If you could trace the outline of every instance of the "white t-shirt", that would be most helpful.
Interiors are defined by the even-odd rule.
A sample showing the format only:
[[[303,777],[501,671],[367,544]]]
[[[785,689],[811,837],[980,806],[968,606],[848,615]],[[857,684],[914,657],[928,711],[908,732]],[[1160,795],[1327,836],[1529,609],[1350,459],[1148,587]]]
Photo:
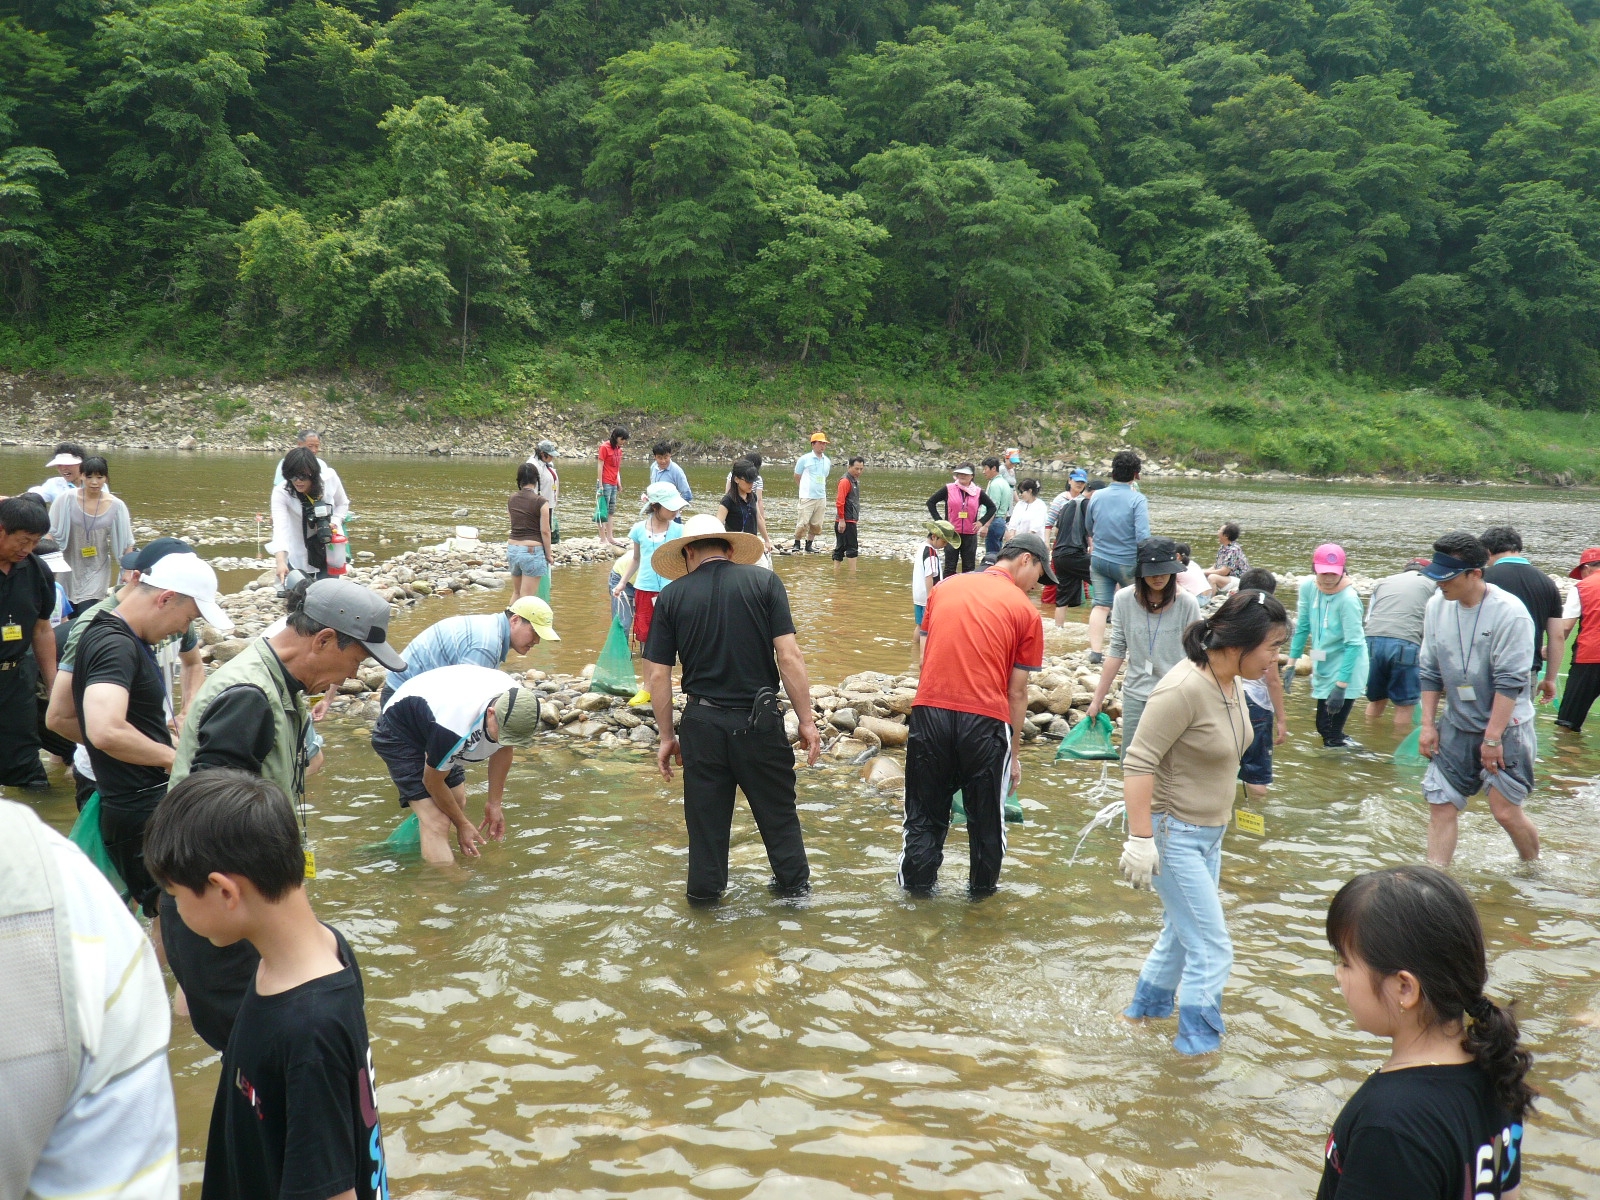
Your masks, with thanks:
[[[1563,605],[1562,615],[1563,619],[1575,620],[1581,618],[1581,602],[1578,586],[1574,582],[1567,590]]]
[[[1017,501],[1014,505],[1007,523],[1008,536],[1013,537],[1027,533],[1032,533],[1044,537],[1049,516],[1049,508],[1045,502],[1037,498],[1027,502]]]
[[[488,738],[484,726],[488,707],[504,692],[522,685],[504,672],[474,664],[458,664],[429,670],[407,681],[396,691],[384,709],[384,719],[394,733],[423,746],[426,764],[438,771],[449,771],[455,764],[485,761],[503,747]]]
[[[1241,685],[1247,698],[1259,707],[1269,710],[1273,709],[1273,705],[1270,692],[1267,685],[1265,675],[1260,678],[1252,680],[1240,678]]]
[[[27,1195],[44,1198],[98,1196],[129,1200],[175,1200],[178,1194],[177,1126],[167,1053],[171,1022],[168,998],[150,940],[101,874],[78,849],[52,830],[45,837],[54,855],[72,939],[78,1013],[84,1057],[75,1088],[24,1189]]]
[[[1214,589],[1205,573],[1191,560],[1177,578],[1180,589],[1193,595],[1202,595]]]
[[[925,542],[918,548],[914,562],[912,579],[913,601],[915,605],[926,605],[929,593],[943,579],[943,551],[937,550]]]

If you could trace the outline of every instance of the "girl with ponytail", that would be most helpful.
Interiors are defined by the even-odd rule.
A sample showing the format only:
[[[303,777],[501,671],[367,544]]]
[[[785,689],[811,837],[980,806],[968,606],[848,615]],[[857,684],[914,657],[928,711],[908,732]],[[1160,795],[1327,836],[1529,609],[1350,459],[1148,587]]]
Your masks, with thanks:
[[[1338,956],[1335,975],[1358,1028],[1391,1040],[1390,1058],[1360,1086],[1336,1120],[1326,1146],[1325,1165],[1318,1200],[1346,1197],[1402,1196],[1409,1200],[1514,1200],[1520,1194],[1522,1125],[1538,1094],[1527,1081],[1532,1056],[1520,1046],[1516,1017],[1484,995],[1487,967],[1482,929],[1471,901],[1457,881],[1435,867],[1416,864],[1356,876],[1337,893],[1327,915],[1326,935]]]
[[[1276,599],[1261,591],[1242,591],[1229,598],[1211,618],[1188,624],[1181,639],[1185,657],[1152,690],[1124,760],[1124,794],[1129,832],[1119,867],[1136,888],[1152,886],[1163,903],[1162,933],[1144,963],[1126,1019],[1169,1018],[1177,1007],[1178,1027],[1174,1047],[1185,1055],[1217,1051],[1224,1028],[1220,1000],[1232,966],[1232,948],[1219,896],[1221,844],[1233,807],[1240,761],[1253,739],[1252,723],[1245,707],[1243,681],[1257,678],[1276,665],[1278,650],[1288,636],[1286,611]]]

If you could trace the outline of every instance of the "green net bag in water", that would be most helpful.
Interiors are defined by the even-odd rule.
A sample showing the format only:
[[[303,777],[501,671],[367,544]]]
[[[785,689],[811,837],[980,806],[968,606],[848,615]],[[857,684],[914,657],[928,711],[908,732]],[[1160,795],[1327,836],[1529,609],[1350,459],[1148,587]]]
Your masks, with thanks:
[[[590,691],[630,697],[638,690],[638,682],[633,668],[627,630],[620,624],[614,621],[597,661],[590,685]]]
[[[1023,823],[1025,819],[1017,790],[1012,789],[1004,800],[1004,821],[1008,823]],[[964,803],[963,791],[959,790],[953,795],[952,806],[952,824],[965,824],[967,819]]]
[[[550,574],[548,573],[539,577],[539,582],[536,589],[536,594],[538,598],[548,603],[550,599]]]
[[[99,817],[101,804],[99,792],[95,791],[91,794],[69,833],[69,840],[76,844],[106,878],[120,895],[126,895],[127,887],[110,859],[101,835]]]
[[[420,823],[416,813],[409,813],[406,817],[384,842],[380,843],[380,849],[398,852],[420,851]]]
[[[1425,767],[1430,760],[1421,753],[1419,748],[1421,728],[1419,725],[1403,740],[1394,753],[1393,758],[1394,765],[1406,767]]]
[[[1118,755],[1112,741],[1114,726],[1110,717],[1102,712],[1092,720],[1082,719],[1063,737],[1055,756],[1057,760],[1067,759],[1090,760],[1116,759]]]

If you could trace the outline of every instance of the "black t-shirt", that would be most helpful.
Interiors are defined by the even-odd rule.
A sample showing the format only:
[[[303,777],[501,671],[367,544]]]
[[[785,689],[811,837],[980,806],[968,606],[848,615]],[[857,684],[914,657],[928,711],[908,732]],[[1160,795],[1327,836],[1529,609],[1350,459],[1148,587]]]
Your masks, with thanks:
[[[757,513],[757,497],[753,490],[747,498],[741,498],[736,487],[724,495],[720,503],[727,511],[725,522],[725,529],[730,532],[739,532],[758,534],[759,528]]]
[[[155,742],[171,746],[165,686],[153,652],[114,611],[103,611],[90,622],[78,643],[72,681],[73,697],[80,716],[85,712],[84,692],[93,684],[108,683],[123,687],[128,693],[126,721],[137,731]],[[103,804],[135,803],[167,788],[168,772],[164,767],[124,763],[97,749],[85,728],[85,741]]]
[[[0,662],[19,660],[31,649],[37,621],[51,618],[55,603],[54,579],[49,567],[35,554],[31,554],[5,572],[0,572],[0,626],[18,631],[7,639],[0,639]]]
[[[1532,667],[1537,674],[1544,660],[1544,647],[1548,619],[1562,616],[1563,601],[1559,588],[1545,573],[1529,563],[1501,561],[1485,569],[1483,575],[1485,582],[1491,583],[1517,596],[1528,610],[1534,624],[1534,651]]]
[[[334,929],[343,970],[272,996],[258,996],[252,979],[224,1052],[207,1145],[202,1200],[325,1200],[353,1188],[358,1200],[386,1196],[388,1191],[361,980],[355,958],[343,935]]]
[[[1349,1100],[1335,1122],[1325,1150],[1325,1167],[1316,1200],[1460,1200],[1464,1197],[1498,1197],[1520,1185],[1522,1124],[1513,1120],[1496,1104],[1487,1075],[1475,1064],[1423,1066],[1372,1074]]]
[[[786,590],[779,576],[765,568],[715,560],[672,582],[659,595],[643,656],[646,660],[671,667],[679,657],[683,663],[683,689],[688,695],[735,707],[747,707],[762,688],[778,689],[780,680],[773,647],[774,638],[795,633]]]

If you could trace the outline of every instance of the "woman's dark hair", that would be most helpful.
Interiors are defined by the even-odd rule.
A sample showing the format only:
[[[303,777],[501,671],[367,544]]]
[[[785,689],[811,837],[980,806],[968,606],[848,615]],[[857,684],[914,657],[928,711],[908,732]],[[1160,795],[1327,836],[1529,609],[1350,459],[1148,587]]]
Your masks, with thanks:
[[[1169,575],[1167,583],[1159,593],[1149,587],[1147,576],[1137,576],[1134,582],[1135,598],[1142,608],[1151,613],[1159,612],[1176,599],[1179,589],[1177,574]]]
[[[1177,556],[1180,562],[1187,566],[1190,561],[1192,556],[1192,549],[1190,544],[1182,542],[1176,542],[1174,546]]]
[[[531,486],[537,486],[540,482],[540,473],[537,464],[529,462],[523,462],[518,467],[516,474],[516,485],[519,489]]]
[[[1130,450],[1119,451],[1113,458],[1111,465],[1111,472],[1112,480],[1116,482],[1131,482],[1140,472],[1142,463],[1138,454]]]
[[[1243,651],[1251,650],[1265,642],[1275,628],[1287,626],[1288,620],[1285,608],[1275,597],[1259,591],[1240,591],[1229,597],[1213,615],[1188,626],[1183,633],[1183,647],[1186,657],[1197,665],[1207,664],[1207,651],[1237,648]]]
[[[759,453],[753,452],[744,456],[745,461],[750,462],[756,469],[759,472],[763,464],[763,456]]]
[[[673,444],[669,441],[663,439],[657,441],[653,444],[651,452],[653,456],[659,456],[670,455],[673,451]]]
[[[1509,553],[1520,554],[1524,547],[1519,533],[1513,526],[1494,526],[1484,530],[1477,538],[1489,555]]]
[[[68,454],[81,459],[89,457],[89,453],[84,446],[75,442],[66,441],[55,444],[53,455]]]
[[[1223,536],[1227,538],[1229,542],[1237,542],[1241,535],[1241,528],[1237,523],[1227,522],[1221,528],[1221,532]]]
[[[282,469],[286,487],[292,495],[299,496],[292,483],[297,476],[307,476],[310,480],[310,484],[305,495],[310,498],[319,498],[322,494],[322,482],[319,462],[316,455],[309,449],[304,447],[296,447],[287,452],[283,460]]]
[[[1489,553],[1477,536],[1467,531],[1458,530],[1444,534],[1434,542],[1432,547],[1435,552],[1449,555],[1468,564],[1473,569],[1480,569],[1486,565]]]
[[[80,468],[80,474],[85,476],[94,475],[109,478],[109,467],[106,459],[101,456],[88,456],[83,458]]]
[[[1036,497],[1040,490],[1040,484],[1038,480],[1030,477],[1019,482],[1017,490],[1019,492],[1031,491]]]
[[[1357,876],[1341,888],[1330,904],[1326,921],[1326,939],[1347,964],[1365,966],[1381,980],[1406,970],[1416,978],[1428,1008],[1429,1025],[1436,1026],[1462,1020],[1466,1026],[1461,1044],[1489,1078],[1498,1102],[1519,1122],[1532,1107],[1539,1093],[1526,1080],[1533,1056],[1519,1045],[1518,1025],[1511,1007],[1499,1008],[1483,994],[1488,975],[1483,931],[1472,901],[1459,883],[1441,869],[1421,864],[1399,866]]]
[[[1258,590],[1271,594],[1275,593],[1277,582],[1276,578],[1270,570],[1258,567],[1251,567],[1240,575],[1238,585],[1240,590]]]
[[[745,481],[754,486],[757,478],[757,471],[755,466],[746,459],[739,459],[733,465],[730,472],[732,479]]]
[[[203,894],[213,872],[246,878],[268,902],[276,901],[304,882],[305,859],[293,806],[283,791],[273,782],[255,774],[231,768],[216,768],[189,775],[170,790],[152,815],[145,830],[144,862],[155,880]]]
[[[630,436],[626,428],[619,426],[612,428],[609,437],[609,442],[613,449],[617,448],[621,441],[628,440]]]

